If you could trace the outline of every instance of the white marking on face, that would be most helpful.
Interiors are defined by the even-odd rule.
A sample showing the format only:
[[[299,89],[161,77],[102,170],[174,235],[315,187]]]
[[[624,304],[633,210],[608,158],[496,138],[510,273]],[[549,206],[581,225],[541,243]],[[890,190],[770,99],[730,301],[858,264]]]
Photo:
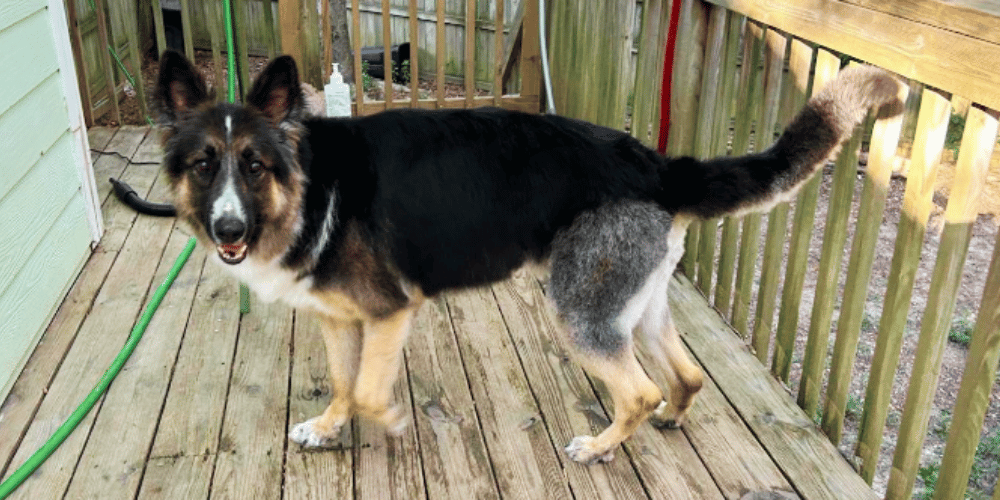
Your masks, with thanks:
[[[236,182],[237,168],[234,160],[227,158],[223,163],[223,168],[221,174],[225,176],[225,183],[221,194],[214,201],[212,205],[211,220],[212,225],[221,218],[232,217],[237,219],[245,224],[248,220],[243,206],[236,191]],[[211,233],[214,234],[214,226]]]
[[[227,144],[231,142],[232,130],[232,116],[228,113],[225,118],[226,140]]]

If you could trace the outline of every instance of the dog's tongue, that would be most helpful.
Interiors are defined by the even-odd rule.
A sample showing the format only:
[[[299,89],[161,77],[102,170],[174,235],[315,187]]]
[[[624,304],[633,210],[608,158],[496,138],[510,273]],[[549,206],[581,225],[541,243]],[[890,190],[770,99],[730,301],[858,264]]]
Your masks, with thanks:
[[[218,245],[218,250],[223,260],[230,264],[235,264],[243,260],[247,252],[247,247],[246,243],[228,244],[223,243]]]

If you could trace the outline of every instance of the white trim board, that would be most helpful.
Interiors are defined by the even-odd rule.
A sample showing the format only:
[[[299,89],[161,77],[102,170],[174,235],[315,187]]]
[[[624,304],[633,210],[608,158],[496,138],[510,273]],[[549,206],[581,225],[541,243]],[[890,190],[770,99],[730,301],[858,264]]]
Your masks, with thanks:
[[[92,247],[96,247],[104,232],[103,221],[93,168],[90,158],[90,146],[84,119],[82,103],[77,82],[77,77],[69,31],[63,0],[48,0],[48,8],[52,32],[54,38],[61,81],[68,111],[70,131],[76,145],[77,167],[91,231]]]

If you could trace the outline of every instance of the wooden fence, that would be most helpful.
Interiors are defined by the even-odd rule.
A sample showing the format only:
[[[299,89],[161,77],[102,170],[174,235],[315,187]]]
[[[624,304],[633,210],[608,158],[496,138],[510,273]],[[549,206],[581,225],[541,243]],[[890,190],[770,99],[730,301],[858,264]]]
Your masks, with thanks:
[[[775,377],[789,384],[792,370],[802,373],[794,386],[800,406],[815,416],[832,442],[841,444],[849,405],[851,383],[866,387],[853,448],[861,475],[871,483],[883,453],[895,448],[885,488],[887,499],[911,498],[921,460],[964,265],[997,137],[1000,102],[1000,20],[954,3],[857,0],[707,0],[683,0],[668,152],[702,157],[758,150],[768,145],[809,95],[834,76],[848,58],[887,68],[911,83],[909,99],[914,115],[874,122],[845,147],[834,168],[827,205],[817,207],[822,179],[813,180],[793,204],[781,204],[768,214],[707,221],[690,229],[683,268],[750,344]],[[934,495],[938,500],[964,497],[995,379],[1000,343],[1000,241],[993,252],[949,428]],[[971,100],[947,198],[936,252],[923,244],[934,205],[935,179],[941,165],[954,95]],[[909,163],[889,274],[873,283],[872,271],[894,168]],[[883,442],[892,393],[902,383],[906,394],[894,444]],[[904,360],[910,370],[909,380],[896,380],[909,319],[916,317],[920,325],[914,354]],[[916,292],[927,296],[925,307],[910,311],[920,261],[934,262],[929,281]],[[870,365],[856,361],[864,323],[866,339],[875,339]],[[865,174],[858,178],[858,151],[863,137],[869,137]],[[822,229],[821,248],[811,258],[810,245]],[[810,308],[803,303],[805,282],[815,295]],[[900,137],[912,138],[912,148],[899,148]],[[908,149],[913,152],[905,163],[896,153]],[[869,312],[881,306],[881,317]]]
[[[418,92],[411,92],[410,105],[424,107],[460,107],[493,104],[537,112],[540,86],[537,0],[347,0],[346,5],[352,47],[381,46],[383,40],[411,45],[410,73],[435,82],[437,94],[420,99]],[[167,47],[167,33],[160,0],[66,0],[83,98],[88,125],[108,111],[121,124],[119,101],[127,84],[121,72],[122,65],[141,82],[141,55]],[[235,47],[239,88],[249,88],[249,57],[290,53],[296,57],[303,80],[320,88],[330,72],[330,14],[328,1],[288,0],[233,0],[231,13],[236,30]],[[225,81],[223,6],[220,0],[179,0],[184,50],[193,61],[195,48],[212,50],[216,82]],[[444,96],[445,83],[466,86],[462,100]],[[369,113],[403,104],[378,101],[362,105],[362,113]],[[145,115],[145,87],[139,83],[133,86]],[[120,64],[108,47],[112,46],[124,64]]]

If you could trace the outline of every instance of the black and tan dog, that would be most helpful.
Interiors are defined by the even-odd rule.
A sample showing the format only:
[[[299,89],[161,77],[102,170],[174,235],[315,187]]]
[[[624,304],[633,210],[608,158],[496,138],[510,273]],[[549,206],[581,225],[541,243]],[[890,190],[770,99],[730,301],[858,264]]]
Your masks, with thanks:
[[[323,324],[334,397],[324,414],[295,426],[290,439],[307,446],[323,446],[355,414],[366,415],[398,433],[405,419],[390,399],[411,321],[424,298],[450,289],[480,285],[503,279],[527,261],[551,264],[550,296],[566,326],[566,342],[587,371],[605,382],[614,402],[614,422],[598,436],[576,436],[565,450],[575,461],[586,463],[611,460],[613,449],[649,416],[663,423],[680,425],[702,383],[702,373],[686,356],[667,305],[668,280],[682,254],[685,231],[692,220],[763,209],[792,196],[848,138],[870,108],[897,101],[898,82],[884,72],[866,66],[846,70],[806,105],[771,149],[756,155],[708,160],[663,158],[624,133],[575,120],[492,109],[442,111],[390,111],[358,119],[306,119],[295,63],[288,56],[273,60],[254,84],[244,105],[214,104],[195,68],[178,53],[163,54],[156,96],[161,110],[166,170],[172,182],[178,212],[221,264],[265,300],[281,299],[291,305],[317,312]],[[668,399],[643,371],[633,353],[633,331],[638,325],[670,380]]]

